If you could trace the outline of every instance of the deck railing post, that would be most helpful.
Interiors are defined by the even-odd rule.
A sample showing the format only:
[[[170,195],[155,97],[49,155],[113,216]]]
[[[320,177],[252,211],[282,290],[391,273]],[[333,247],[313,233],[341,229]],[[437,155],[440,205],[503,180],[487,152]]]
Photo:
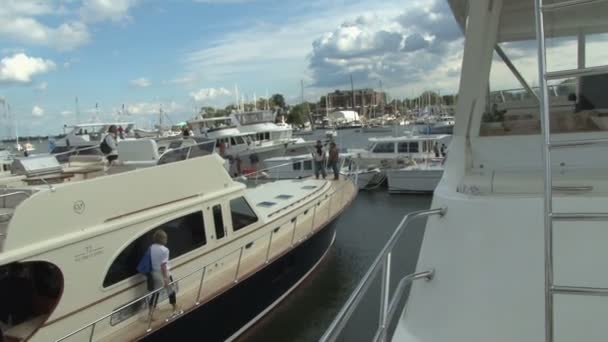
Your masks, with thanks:
[[[390,294],[390,284],[391,262],[391,258],[392,252],[388,252],[383,263],[382,275],[381,294],[380,311],[379,324],[379,328],[380,332],[378,341],[384,342],[386,334],[385,333],[387,326],[388,310]]]
[[[197,298],[195,304],[196,305],[198,306],[200,303],[201,292],[204,280],[204,278],[206,271],[206,267],[204,267],[202,271],[201,279],[200,282],[197,294]]]
[[[91,327],[91,332],[89,338],[89,342],[92,342],[93,340],[94,333],[96,324],[93,324]]]
[[[151,296],[148,301],[149,308],[148,325],[146,331],[147,333],[151,332],[152,328],[153,315],[155,310],[156,306],[158,300],[159,292],[155,292],[151,294]]]

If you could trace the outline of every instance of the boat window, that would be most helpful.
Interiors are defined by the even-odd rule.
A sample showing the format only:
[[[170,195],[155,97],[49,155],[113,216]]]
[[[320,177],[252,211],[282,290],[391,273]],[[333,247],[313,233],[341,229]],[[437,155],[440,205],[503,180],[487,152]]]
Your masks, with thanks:
[[[297,162],[295,162],[292,164],[293,170],[301,170],[302,166],[301,162],[299,161]]]
[[[399,142],[398,145],[398,153],[407,153],[408,151],[408,142]]]
[[[264,135],[264,136],[266,140],[270,140],[270,134],[269,132],[265,132]]]
[[[174,141],[170,142],[169,147],[169,149],[174,149],[178,148],[182,145],[182,141],[178,140],[179,141]]]
[[[206,239],[204,229],[203,213],[199,211],[181,217],[170,221],[151,229],[131,243],[123,250],[120,253],[112,263],[104,279],[103,284],[104,288],[110,286],[137,274],[136,267],[141,258],[152,243],[152,235],[158,229],[162,229],[167,233],[168,239],[167,247],[170,251],[171,260],[203,246],[206,244]]]
[[[237,136],[236,138],[235,136],[236,143],[239,144],[243,144],[245,143],[243,137],[239,136]]]
[[[216,237],[218,240],[224,237],[225,235],[225,228],[223,220],[223,216],[222,212],[221,205],[218,204],[213,207],[212,212],[213,210],[213,214],[215,229]]]
[[[312,170],[312,161],[310,160],[306,160],[303,162],[304,166],[304,170]]]
[[[418,153],[419,151],[419,146],[418,142],[410,142],[409,145],[409,153]]]
[[[394,153],[395,149],[394,143],[392,142],[387,142],[383,143],[377,143],[373,151],[375,153]]]
[[[275,198],[283,200],[289,199],[293,197],[292,195],[282,194],[275,197]]]
[[[490,90],[487,95],[486,106],[481,119],[479,135],[484,136],[539,134],[541,130],[539,105],[536,97],[539,93],[537,72],[536,41],[503,42],[499,44],[506,56],[514,66],[514,70],[519,72],[531,91],[526,90],[525,85],[518,81],[514,73],[495,52],[490,77]],[[608,130],[608,100],[603,91],[608,85],[608,73],[557,79],[551,79],[548,83],[548,97],[550,116],[551,133],[585,132],[604,131]],[[575,35],[547,38],[547,71],[554,72],[577,68],[577,50],[578,42]],[[601,47],[606,38],[605,34],[588,34],[580,47],[585,50],[583,65],[589,67],[607,64]]]
[[[302,187],[302,189],[307,190],[311,190],[317,188],[317,186],[313,185],[306,185]]]
[[[231,214],[232,220],[233,231],[237,231],[246,227],[258,221],[257,216],[247,202],[244,197],[240,197],[230,201]]]
[[[237,145],[236,141],[234,137],[231,137],[230,140],[231,140],[231,144],[233,145]]]

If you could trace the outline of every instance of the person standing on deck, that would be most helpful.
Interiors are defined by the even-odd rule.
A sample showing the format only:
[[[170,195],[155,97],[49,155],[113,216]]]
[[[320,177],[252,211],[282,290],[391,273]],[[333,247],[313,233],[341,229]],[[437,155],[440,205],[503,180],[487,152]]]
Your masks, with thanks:
[[[339,154],[338,149],[336,143],[332,141],[330,144],[330,147],[328,161],[328,165],[332,168],[334,176],[334,180],[339,180],[339,169],[338,165],[339,161]]]
[[[150,247],[151,270],[154,287],[154,290],[164,287],[168,293],[169,301],[173,308],[172,316],[179,314],[176,299],[176,294],[172,286],[170,285],[173,280],[170,271],[169,259],[170,251],[166,246],[168,241],[167,233],[164,230],[160,229],[153,233],[153,243]],[[157,303],[159,294],[158,292],[150,297],[150,305],[154,308]]]
[[[327,174],[326,172],[325,165],[325,151],[323,150],[323,146],[320,140],[317,140],[317,143],[315,147],[315,151],[313,153],[315,168],[315,175],[316,179],[319,179],[319,173],[321,173],[323,177],[323,179],[325,179]]]
[[[105,155],[107,160],[110,164],[118,158],[117,147],[116,138],[117,140],[117,128],[115,125],[111,125],[108,129],[108,133],[103,139],[100,145],[101,152]]]

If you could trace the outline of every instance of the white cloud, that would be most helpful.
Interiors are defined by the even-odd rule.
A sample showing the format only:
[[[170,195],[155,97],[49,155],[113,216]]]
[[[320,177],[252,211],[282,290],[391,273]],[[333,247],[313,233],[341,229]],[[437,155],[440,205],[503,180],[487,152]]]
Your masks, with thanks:
[[[83,5],[80,11],[82,18],[87,22],[96,22],[108,20],[115,21],[121,21],[129,18],[128,12],[139,0],[84,0]]]
[[[10,57],[6,57],[0,60],[0,83],[4,82],[7,83],[28,83],[32,81],[32,77],[38,74],[43,74],[55,69],[55,64],[53,61],[34,57],[30,57],[22,53],[18,53]]]
[[[35,89],[42,92],[46,91],[48,87],[48,83],[46,82],[39,82],[35,87]]]
[[[151,83],[149,79],[141,77],[143,78],[139,78],[131,80],[130,79],[130,84],[135,87],[144,88],[148,87],[152,84]]]
[[[0,36],[16,42],[53,47],[59,50],[69,50],[87,43],[90,39],[90,35],[87,27],[82,22],[74,21],[63,23],[56,27],[51,27],[44,24],[33,17],[22,16],[17,13],[8,13],[5,11],[0,13]]]
[[[220,88],[203,88],[195,92],[191,92],[190,95],[194,101],[198,102],[202,102],[215,99],[221,97],[231,96],[231,92],[221,86]]]
[[[32,110],[32,115],[35,117],[39,117],[37,118],[44,116],[44,109],[41,107],[37,105],[35,105]]]
[[[172,101],[167,103],[161,102],[142,102],[130,104],[126,105],[126,110],[128,114],[137,115],[145,115],[150,114],[157,115],[161,108],[168,113],[180,110],[183,107],[176,102]]]
[[[73,114],[73,112],[69,110],[64,110],[59,113],[63,116],[68,116]]]

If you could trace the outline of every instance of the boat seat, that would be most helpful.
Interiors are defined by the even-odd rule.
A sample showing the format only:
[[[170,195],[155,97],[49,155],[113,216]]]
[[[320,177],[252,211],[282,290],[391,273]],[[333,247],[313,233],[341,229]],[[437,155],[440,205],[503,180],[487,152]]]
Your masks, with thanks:
[[[544,191],[544,174],[541,170],[519,171],[500,170],[490,171],[475,170],[468,173],[459,184],[458,191],[463,193],[474,194],[542,194]],[[554,192],[566,194],[589,193],[608,193],[608,180],[600,169],[562,169],[564,170],[554,170],[553,183]]]

